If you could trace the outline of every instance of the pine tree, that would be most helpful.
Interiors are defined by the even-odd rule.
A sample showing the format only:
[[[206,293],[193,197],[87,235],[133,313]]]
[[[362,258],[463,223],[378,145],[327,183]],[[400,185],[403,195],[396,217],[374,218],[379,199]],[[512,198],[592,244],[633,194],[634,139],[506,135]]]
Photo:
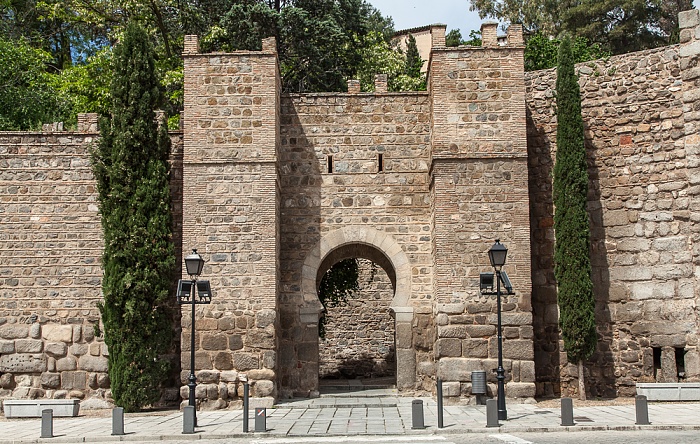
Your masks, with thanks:
[[[557,146],[553,188],[555,211],[554,221],[555,235],[554,270],[558,288],[558,302],[560,310],[560,326],[569,362],[578,363],[579,375],[579,396],[585,400],[585,389],[583,369],[583,361],[591,357],[596,347],[595,306],[591,277],[589,217],[586,208],[588,185],[588,177],[579,86],[574,69],[571,40],[565,37],[559,48],[556,88],[557,100]]]
[[[168,161],[170,144],[165,125],[156,125],[154,110],[160,97],[155,69],[153,48],[145,31],[133,23],[128,26],[121,42],[115,49],[115,71],[111,87],[112,102],[111,117],[101,122],[101,139],[92,154],[93,170],[97,181],[104,239],[103,267],[104,271],[102,286],[104,301],[100,307],[109,354],[109,373],[114,401],[128,412],[137,411],[159,399],[161,384],[168,374],[168,363],[161,358],[171,346],[172,326],[166,304],[175,263],[172,235]]]
[[[406,74],[411,77],[420,77],[421,73],[421,69],[423,62],[419,54],[415,38],[412,34],[409,34],[407,41],[406,58]]]

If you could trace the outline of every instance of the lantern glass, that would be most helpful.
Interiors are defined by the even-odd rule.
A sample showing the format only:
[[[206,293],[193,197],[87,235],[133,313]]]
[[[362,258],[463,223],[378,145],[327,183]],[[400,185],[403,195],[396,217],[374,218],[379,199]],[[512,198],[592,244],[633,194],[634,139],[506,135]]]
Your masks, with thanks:
[[[488,253],[491,264],[494,268],[500,269],[505,263],[508,250],[503,244],[501,244],[499,239],[497,239],[494,244],[491,248]]]
[[[202,272],[204,264],[204,260],[201,255],[197,253],[196,249],[193,249],[193,252],[184,259],[188,275],[193,276],[199,276]]]

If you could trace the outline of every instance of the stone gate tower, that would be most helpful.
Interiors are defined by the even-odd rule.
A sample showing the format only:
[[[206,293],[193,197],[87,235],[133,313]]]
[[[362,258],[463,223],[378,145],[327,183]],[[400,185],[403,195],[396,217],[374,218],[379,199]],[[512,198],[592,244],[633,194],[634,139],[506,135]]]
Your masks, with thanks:
[[[185,45],[185,96],[183,178],[183,252],[195,247],[210,260],[206,272],[215,290],[214,304],[203,309],[198,327],[197,370],[212,389],[206,397],[225,401],[224,387],[245,373],[256,396],[269,398],[313,394],[319,387],[319,349],[318,320],[323,308],[316,291],[321,278],[332,265],[345,258],[367,258],[385,270],[393,287],[391,307],[395,324],[396,377],[398,389],[432,390],[436,376],[443,379],[448,397],[468,394],[471,370],[494,369],[496,356],[495,297],[479,296],[478,273],[489,269],[486,251],[497,237],[510,247],[507,268],[517,293],[504,299],[504,351],[509,397],[535,396],[532,331],[526,135],[522,32],[512,25],[505,42],[498,44],[495,23],[483,25],[483,47],[445,48],[445,25],[432,26],[428,92],[387,93],[385,78],[378,76],[374,93],[359,93],[359,83],[350,80],[347,93],[281,94],[274,39],[263,40],[263,51],[199,54],[197,38],[188,35]],[[189,326],[183,317],[183,336],[189,335]]]

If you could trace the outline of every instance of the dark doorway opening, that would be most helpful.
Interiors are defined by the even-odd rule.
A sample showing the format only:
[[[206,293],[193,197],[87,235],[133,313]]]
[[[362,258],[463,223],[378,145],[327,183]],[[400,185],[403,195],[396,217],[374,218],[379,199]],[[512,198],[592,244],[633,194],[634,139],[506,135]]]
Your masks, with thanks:
[[[396,381],[395,337],[395,325],[390,308],[394,292],[392,281],[383,268],[371,260],[359,258],[350,258],[338,262],[325,273],[333,273],[336,267],[345,267],[344,271],[347,275],[347,267],[353,265],[347,261],[355,261],[357,268],[357,287],[345,296],[323,301],[326,310],[321,321],[319,344],[319,385],[321,391],[356,390],[395,387]]]

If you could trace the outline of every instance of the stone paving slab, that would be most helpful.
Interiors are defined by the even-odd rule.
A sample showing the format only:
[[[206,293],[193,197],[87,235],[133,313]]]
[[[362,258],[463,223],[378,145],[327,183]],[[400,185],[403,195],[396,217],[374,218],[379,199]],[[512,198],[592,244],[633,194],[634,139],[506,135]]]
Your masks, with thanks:
[[[574,409],[575,426],[567,427],[560,426],[560,409],[544,408],[531,404],[507,404],[509,419],[496,428],[486,428],[486,406],[446,406],[443,410],[445,428],[437,429],[437,403],[431,398],[417,398],[423,400],[425,429],[412,429],[412,398],[388,397],[383,407],[373,407],[380,404],[377,400],[351,405],[346,398],[307,399],[281,403],[267,411],[267,433],[248,433],[257,436],[283,436],[441,434],[464,433],[547,431],[662,429],[700,429],[700,403],[650,403],[648,407],[651,425],[635,426],[635,405],[581,407]],[[174,412],[162,415],[144,414],[125,414],[125,430],[127,434],[123,436],[111,436],[111,416],[99,417],[54,418],[54,439],[40,439],[41,419],[11,419],[0,422],[0,443],[130,441],[218,438],[227,439],[244,436],[242,424],[243,411],[198,411],[198,427],[193,435],[182,435],[182,412]],[[249,428],[254,430],[254,411],[249,413]]]

